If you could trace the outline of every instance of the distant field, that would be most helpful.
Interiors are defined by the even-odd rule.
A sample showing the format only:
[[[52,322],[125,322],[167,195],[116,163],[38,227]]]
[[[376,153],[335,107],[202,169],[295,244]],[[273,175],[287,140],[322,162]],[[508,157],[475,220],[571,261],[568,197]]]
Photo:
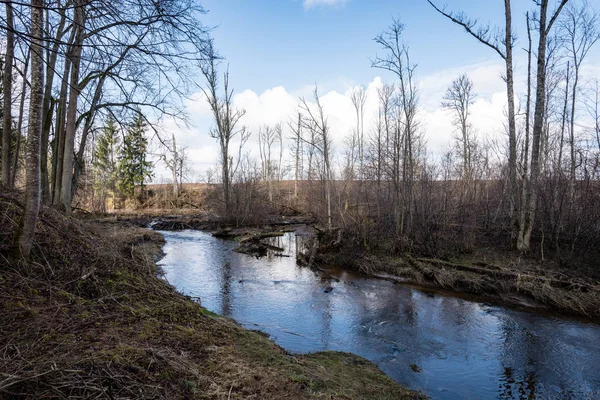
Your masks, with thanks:
[[[181,185],[183,190],[188,191],[205,191],[209,184],[204,183],[185,183]],[[169,183],[167,184],[149,184],[145,187],[149,190],[154,190],[158,191],[163,190],[171,190],[174,185]]]

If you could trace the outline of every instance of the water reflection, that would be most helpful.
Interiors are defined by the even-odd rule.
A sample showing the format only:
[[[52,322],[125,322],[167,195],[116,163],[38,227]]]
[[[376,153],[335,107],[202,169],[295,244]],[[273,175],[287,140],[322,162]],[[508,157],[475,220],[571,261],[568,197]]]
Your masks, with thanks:
[[[531,399],[536,398],[600,398],[600,326],[569,321],[516,311],[422,291],[333,269],[327,272],[337,279],[324,278],[309,269],[296,266],[295,249],[304,245],[304,238],[291,234],[271,239],[271,244],[285,249],[281,254],[273,253],[262,259],[232,252],[236,243],[216,239],[204,232],[184,231],[163,233],[167,240],[164,250],[167,256],[160,262],[169,281],[184,293],[200,297],[203,305],[212,311],[232,317],[248,328],[265,330],[281,346],[293,352],[310,352],[328,349],[352,352],[373,361],[396,381],[440,399],[473,398]]]
[[[222,315],[231,315],[232,310],[231,305],[231,281],[232,277],[231,270],[231,263],[227,260],[223,265],[222,269],[221,286],[222,303],[220,313]]]

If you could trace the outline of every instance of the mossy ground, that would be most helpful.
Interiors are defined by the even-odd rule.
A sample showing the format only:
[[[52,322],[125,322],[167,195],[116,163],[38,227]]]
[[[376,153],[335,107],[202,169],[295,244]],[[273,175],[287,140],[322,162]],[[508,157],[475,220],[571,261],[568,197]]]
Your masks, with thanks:
[[[22,211],[22,203],[17,193],[3,193],[0,197],[0,261],[0,316],[0,398],[99,398],[114,399],[137,398],[172,399],[236,398],[277,399],[323,398],[328,399],[387,399],[420,398],[419,394],[401,387],[366,360],[347,353],[324,352],[303,356],[289,354],[262,334],[244,329],[231,320],[211,313],[190,299],[178,293],[155,275],[154,257],[160,252],[162,238],[159,234],[135,227],[104,223],[82,222],[46,208],[42,209],[31,262],[27,263],[12,255],[11,245]]]

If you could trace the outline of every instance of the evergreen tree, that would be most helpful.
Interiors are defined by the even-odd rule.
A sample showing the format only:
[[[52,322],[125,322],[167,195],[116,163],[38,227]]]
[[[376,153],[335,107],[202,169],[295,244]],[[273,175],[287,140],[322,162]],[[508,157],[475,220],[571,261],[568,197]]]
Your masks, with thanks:
[[[96,190],[99,190],[102,203],[102,209],[104,210],[106,197],[109,191],[114,193],[116,189],[116,182],[118,165],[117,162],[117,153],[119,145],[119,133],[115,119],[111,116],[109,116],[104,127],[103,127],[101,136],[99,137],[94,150],[94,160],[92,164],[94,173]]]
[[[133,198],[135,193],[135,186],[140,185],[143,191],[144,181],[152,176],[152,163],[146,160],[146,155],[148,142],[145,137],[146,125],[142,115],[139,111],[133,122],[129,127],[123,141],[121,148],[119,160],[118,171],[119,180],[118,185],[118,189],[128,198]]]

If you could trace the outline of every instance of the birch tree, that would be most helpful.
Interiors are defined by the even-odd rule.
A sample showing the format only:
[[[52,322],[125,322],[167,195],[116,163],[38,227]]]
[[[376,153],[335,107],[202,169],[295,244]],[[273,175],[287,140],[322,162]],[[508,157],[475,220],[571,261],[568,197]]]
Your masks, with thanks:
[[[394,162],[396,189],[396,196],[400,198],[396,217],[397,233],[401,236],[412,230],[412,211],[414,203],[414,198],[415,158],[419,141],[417,116],[419,99],[415,76],[416,65],[411,61],[408,47],[403,41],[404,25],[398,20],[394,20],[389,28],[374,39],[376,43],[380,45],[385,54],[372,60],[372,67],[392,72],[398,80],[397,89],[395,135],[393,142]]]
[[[312,106],[303,98],[301,98],[299,107],[304,118],[302,121],[302,128],[311,133],[310,140],[306,143],[321,157],[322,163],[322,177],[324,185],[327,224],[329,229],[333,227],[332,220],[332,167],[331,163],[332,151],[332,147],[330,127],[318,94],[318,88],[315,84],[313,95],[314,106]]]
[[[175,198],[178,198],[180,194],[183,181],[183,176],[184,164],[186,159],[185,148],[181,148],[177,146],[175,134],[173,132],[172,136],[171,145],[167,148],[165,153],[160,156],[168,169],[170,170],[173,182],[173,194]]]
[[[262,179],[266,183],[270,202],[273,202],[273,182],[279,174],[279,164],[277,164],[273,158],[274,145],[278,144],[281,145],[281,127],[277,126],[273,127],[266,125],[260,127],[258,135],[259,152],[261,161]]]
[[[465,73],[452,82],[448,88],[443,98],[442,107],[452,113],[454,118],[453,122],[459,131],[458,144],[461,150],[462,160],[462,179],[469,183],[472,178],[472,153],[474,145],[472,134],[472,127],[470,121],[470,107],[473,103],[476,95],[473,91],[473,83]]]
[[[302,134],[302,121],[303,117],[301,112],[297,112],[297,119],[288,122],[288,126],[293,134],[291,138],[292,142],[291,150],[294,161],[294,198],[298,199],[298,187],[299,181],[302,177],[303,169],[303,160],[304,156]]]
[[[29,112],[28,130],[26,150],[26,190],[25,209],[21,229],[16,238],[19,250],[24,259],[29,259],[33,243],[40,205],[41,192],[40,187],[40,156],[41,148],[42,110],[44,75],[43,66],[43,8],[44,4],[43,0],[31,0],[31,26],[30,30],[31,40],[31,90]]]
[[[229,86],[229,73],[227,69],[223,74],[222,83],[222,94],[219,93],[221,81],[219,77],[218,65],[220,60],[214,49],[213,45],[211,40],[207,53],[207,60],[202,64],[201,69],[206,81],[207,87],[203,87],[202,90],[208,102],[212,112],[214,120],[214,126],[210,131],[210,136],[218,141],[220,152],[221,176],[223,191],[223,200],[225,215],[229,217],[231,210],[231,184],[233,168],[233,159],[230,153],[230,146],[232,139],[240,136],[242,144],[247,138],[248,133],[244,126],[238,127],[240,120],[245,114],[244,110],[236,109],[233,103],[233,90]]]
[[[10,169],[11,165],[12,128],[12,115],[11,111],[12,105],[13,57],[14,59],[14,29],[13,8],[11,0],[4,1],[6,14],[6,50],[4,60],[2,80],[3,104],[2,133],[2,148],[1,183],[7,186],[12,186]]]
[[[543,133],[545,112],[546,108],[546,63],[547,39],[553,25],[556,21],[562,9],[569,0],[562,0],[548,21],[548,0],[541,0],[539,6],[538,45],[537,53],[536,90],[536,100],[535,104],[532,137],[531,172],[530,181],[527,192],[524,217],[520,224],[517,245],[517,249],[522,252],[529,251],[531,246],[531,237],[538,198],[540,167],[540,159],[541,141]]]
[[[514,80],[513,61],[513,50],[515,39],[512,32],[512,15],[511,0],[504,0],[505,18],[504,29],[494,29],[489,26],[481,25],[477,19],[470,18],[462,12],[458,13],[439,8],[430,0],[426,1],[439,13],[461,27],[478,41],[496,52],[505,61],[505,74],[504,78],[507,86],[509,147],[508,166],[509,205],[511,220],[511,245],[516,247],[520,227],[518,203],[517,158],[516,117],[515,110]]]
[[[363,86],[359,86],[351,92],[350,97],[356,113],[356,134],[357,136],[356,141],[358,153],[357,157],[359,162],[359,178],[362,179],[364,164],[364,121],[365,105],[367,98],[366,90]]]
[[[569,177],[571,197],[573,196],[574,184],[576,177],[576,169],[577,165],[576,156],[576,149],[575,126],[581,67],[592,46],[600,39],[600,31],[598,27],[600,20],[597,12],[590,7],[587,1],[583,1],[581,5],[578,6],[572,3],[565,7],[562,18],[559,21],[559,34],[563,37],[564,45],[566,49],[572,69],[572,78],[570,90],[571,98],[570,97],[571,106],[569,132],[570,166],[569,171]]]

